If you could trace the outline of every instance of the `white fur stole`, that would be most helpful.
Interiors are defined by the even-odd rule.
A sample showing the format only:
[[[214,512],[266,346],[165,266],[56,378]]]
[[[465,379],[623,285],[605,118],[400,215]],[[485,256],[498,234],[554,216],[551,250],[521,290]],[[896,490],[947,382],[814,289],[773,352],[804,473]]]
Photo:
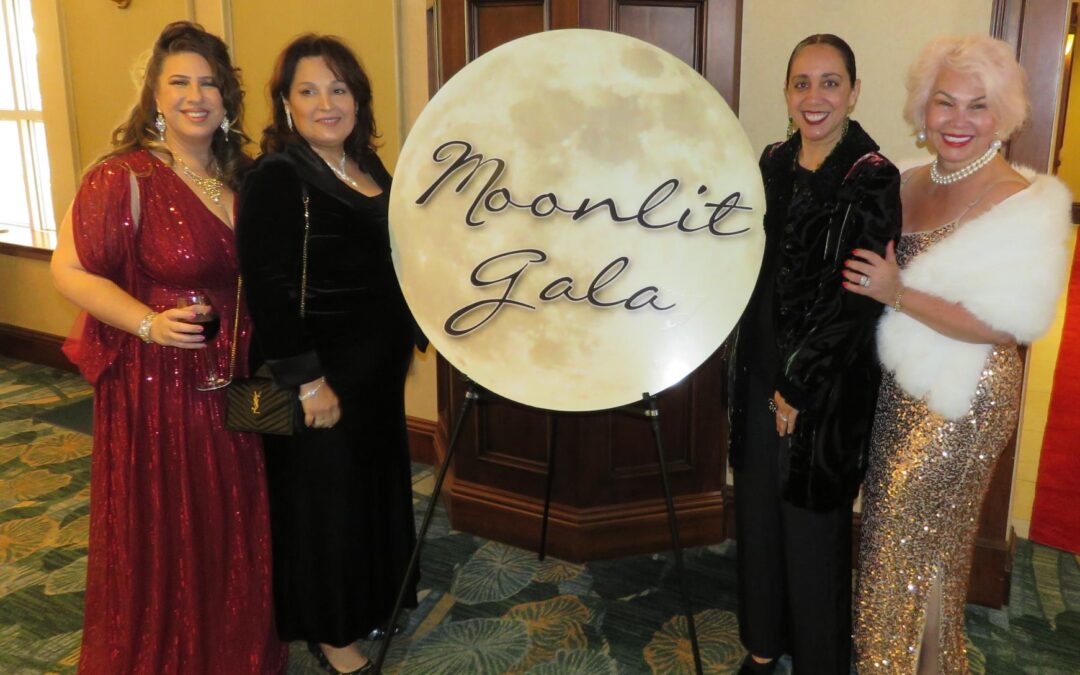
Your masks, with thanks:
[[[900,274],[903,285],[958,303],[994,329],[1012,334],[1020,342],[1032,342],[1048,329],[1054,319],[1058,297],[1064,288],[1071,223],[1071,195],[1063,183],[1056,178],[1022,170],[1032,184],[974,219],[961,223],[957,230],[914,259]],[[878,351],[883,366],[894,374],[897,383],[912,397],[925,399],[929,408],[949,420],[967,415],[992,345],[967,343],[944,336],[906,314],[887,308],[878,326]]]

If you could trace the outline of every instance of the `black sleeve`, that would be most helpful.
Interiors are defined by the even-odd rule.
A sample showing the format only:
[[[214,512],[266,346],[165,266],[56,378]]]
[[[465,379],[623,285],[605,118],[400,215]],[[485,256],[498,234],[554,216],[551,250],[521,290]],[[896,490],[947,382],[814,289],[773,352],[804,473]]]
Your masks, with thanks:
[[[304,222],[302,184],[292,166],[271,157],[263,160],[247,176],[240,200],[236,230],[240,263],[246,298],[261,349],[275,379],[282,387],[294,387],[316,379],[324,373],[300,313],[300,285]]]
[[[777,389],[787,402],[799,411],[813,407],[815,393],[824,395],[832,381],[867,349],[871,349],[877,321],[884,306],[874,299],[847,291],[841,286],[843,265],[854,248],[868,249],[884,256],[886,244],[900,235],[901,209],[899,195],[900,180],[898,170],[884,160],[864,171],[863,175],[850,178],[840,190],[851,192],[850,207],[835,263],[824,267],[807,321],[802,326],[801,335],[783,357]]]

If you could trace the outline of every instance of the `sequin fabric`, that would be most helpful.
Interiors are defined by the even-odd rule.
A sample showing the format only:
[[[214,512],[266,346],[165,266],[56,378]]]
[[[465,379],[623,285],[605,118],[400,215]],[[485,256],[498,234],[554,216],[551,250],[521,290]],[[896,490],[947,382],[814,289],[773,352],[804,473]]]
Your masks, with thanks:
[[[926,638],[940,640],[940,672],[952,675],[968,673],[964,629],[964,608],[973,548],[981,508],[995,464],[1015,426],[1018,414],[1022,365],[1015,345],[997,345],[988,357],[968,415],[949,422],[928,409],[925,403],[908,396],[887,372],[883,376],[873,430],[869,469],[865,478],[859,575],[856,597],[855,638],[859,673],[916,673],[928,598],[935,580],[940,580],[941,596],[940,635]],[[956,229],[952,223],[935,230],[902,236],[895,253],[901,267]]]
[[[213,348],[197,351],[142,343],[137,337],[87,317],[64,349],[95,387],[89,546],[80,673],[179,675],[221,673],[259,675],[284,671],[287,654],[275,635],[271,594],[270,534],[264,469],[258,437],[224,430],[224,391],[201,392],[194,389],[197,359],[215,359],[226,370],[235,314],[237,269],[233,232],[213,215],[168,167],[143,150],[101,163],[87,174],[73,204],[72,217],[76,249],[85,270],[108,279],[158,312],[175,307],[178,295],[196,290],[208,293],[222,320]],[[239,373],[245,371],[249,321],[241,311]],[[136,227],[131,212],[131,174],[137,177],[140,218]]]

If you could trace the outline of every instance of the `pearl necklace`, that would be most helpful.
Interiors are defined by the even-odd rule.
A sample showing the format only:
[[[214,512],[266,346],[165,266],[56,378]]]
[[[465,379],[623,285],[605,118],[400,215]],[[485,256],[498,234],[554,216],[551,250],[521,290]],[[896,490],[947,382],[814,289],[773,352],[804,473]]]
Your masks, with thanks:
[[[347,155],[343,149],[338,166],[334,166],[330,161],[320,155],[324,160],[327,165],[340,180],[347,183],[356,189],[360,189],[357,183],[353,178],[348,175],[346,168]]]
[[[954,172],[943,174],[939,172],[938,167],[940,159],[935,159],[930,168],[930,177],[933,183],[940,185],[945,185],[957,182],[973,174],[988,164],[994,157],[1002,145],[1000,140],[995,139],[984,154],[969,164]]]
[[[220,206],[223,189],[222,173],[219,166],[215,166],[215,175],[205,177],[201,176],[194,172],[178,154],[173,153],[174,160],[180,165],[182,173],[195,184],[195,186],[215,204]]]

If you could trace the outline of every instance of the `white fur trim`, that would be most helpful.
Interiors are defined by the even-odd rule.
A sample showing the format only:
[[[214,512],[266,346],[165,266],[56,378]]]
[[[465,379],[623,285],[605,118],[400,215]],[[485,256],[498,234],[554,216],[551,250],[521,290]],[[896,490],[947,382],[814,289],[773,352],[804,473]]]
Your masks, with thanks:
[[[916,258],[900,273],[904,285],[961,304],[994,329],[1012,334],[1021,342],[1031,342],[1047,330],[1054,318],[1057,300],[1064,287],[1071,222],[1071,194],[1060,180],[1023,171],[1032,181],[1031,186],[1007,198],[989,211],[963,224],[953,233]],[[897,382],[909,395],[925,399],[929,408],[950,420],[967,414],[992,345],[965,343],[946,337],[907,315],[888,308],[878,326],[878,350],[883,366],[894,373]]]

